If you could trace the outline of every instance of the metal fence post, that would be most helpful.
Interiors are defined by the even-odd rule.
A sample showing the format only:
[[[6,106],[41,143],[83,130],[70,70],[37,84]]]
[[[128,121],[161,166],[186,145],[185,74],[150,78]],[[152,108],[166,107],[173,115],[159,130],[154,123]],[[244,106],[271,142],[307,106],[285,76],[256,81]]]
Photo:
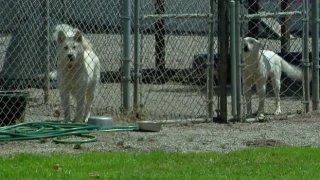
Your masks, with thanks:
[[[241,60],[240,55],[241,57],[240,50],[240,31],[241,25],[239,15],[240,17],[240,0],[235,0],[235,18],[236,23],[235,28],[235,50],[236,56],[235,54],[236,62],[236,93],[237,111],[237,117],[239,120],[242,116],[242,112],[241,91]]]
[[[208,83],[207,87],[208,99],[208,117],[210,121],[212,119],[214,114],[213,109],[213,81],[214,63],[214,20],[213,22],[214,15],[213,17],[214,11],[214,2],[211,0],[210,3],[210,12],[212,16],[211,17],[209,21],[210,30],[209,39],[209,53],[208,72],[208,76],[207,74],[208,79],[207,83]]]
[[[235,2],[234,0],[230,0],[229,4],[230,10],[230,42],[231,40],[230,47],[231,65],[231,95],[232,115],[235,120],[237,115],[236,100],[237,100],[236,93],[236,67],[236,39],[236,29],[235,7]]]
[[[312,54],[313,68],[312,83],[313,81],[312,88],[312,93],[313,109],[314,111],[318,111],[319,109],[319,43],[318,45],[319,39],[319,26],[318,22],[319,16],[319,1],[317,0],[313,1],[311,1],[311,8],[312,14],[311,12],[312,23],[311,21],[312,27]]]
[[[140,4],[140,0],[134,0],[134,79],[133,98],[133,106],[135,111],[137,111],[139,108],[139,101],[140,77],[140,44],[139,37],[140,31],[139,33],[140,23],[140,16],[139,12]]]
[[[43,63],[45,71],[44,72],[44,79],[40,80],[43,82],[42,87],[43,85],[44,95],[44,100],[45,104],[48,104],[49,98],[49,94],[50,80],[49,76],[50,66],[50,58],[51,60],[50,53],[50,48],[51,50],[50,41],[50,22],[49,24],[50,18],[50,0],[46,0],[45,4],[44,5],[44,11],[46,11],[42,14],[44,14],[44,24],[46,36],[46,41],[45,39],[46,45],[46,52],[45,50],[46,55],[45,56],[46,60],[44,64]]]
[[[229,27],[228,20],[228,1],[223,0],[219,0],[218,3],[218,8],[219,10],[218,15],[219,27],[218,25],[219,39],[219,65],[218,65],[220,70],[219,73],[219,95],[220,99],[219,106],[220,114],[219,121],[221,122],[225,122],[225,124],[228,120],[228,114],[227,109],[228,111],[227,102],[227,80],[226,76],[227,68],[228,55],[229,43],[229,36],[228,25]]]
[[[124,0],[123,3],[123,14],[122,16],[123,22],[122,26],[123,30],[123,49],[122,70],[122,87],[123,108],[123,112],[127,114],[130,109],[130,82],[131,78],[130,73],[130,61],[131,63],[130,54],[130,42],[131,24],[131,20],[130,16],[131,10],[131,5],[130,0]]]
[[[310,73],[310,68],[309,51],[309,19],[308,8],[309,8],[308,4],[308,0],[304,0],[303,5],[304,12],[303,27],[303,54],[304,72],[304,96],[305,112],[310,112],[310,76],[309,71]]]

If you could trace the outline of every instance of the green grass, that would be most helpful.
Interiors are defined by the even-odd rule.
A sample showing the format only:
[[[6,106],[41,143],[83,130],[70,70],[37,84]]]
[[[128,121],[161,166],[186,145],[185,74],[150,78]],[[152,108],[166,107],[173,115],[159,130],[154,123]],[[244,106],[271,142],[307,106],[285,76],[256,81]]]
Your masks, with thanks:
[[[139,153],[111,152],[101,153],[86,153],[74,155],[53,154],[51,155],[41,155],[21,154],[4,156],[0,157],[0,179],[53,179],[57,180],[66,179],[165,179],[266,179],[319,179],[320,175],[319,171],[320,167],[320,149],[307,147],[284,147],[282,148],[262,148],[246,150],[229,153],[173,153],[161,152]]]

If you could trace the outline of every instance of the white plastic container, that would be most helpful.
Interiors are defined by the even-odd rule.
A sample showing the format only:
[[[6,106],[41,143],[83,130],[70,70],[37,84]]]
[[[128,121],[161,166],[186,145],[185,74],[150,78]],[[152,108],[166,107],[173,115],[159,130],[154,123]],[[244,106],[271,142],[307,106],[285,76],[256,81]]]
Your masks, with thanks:
[[[137,123],[140,131],[158,132],[162,129],[161,128],[162,124],[160,122],[152,121],[140,121]]]

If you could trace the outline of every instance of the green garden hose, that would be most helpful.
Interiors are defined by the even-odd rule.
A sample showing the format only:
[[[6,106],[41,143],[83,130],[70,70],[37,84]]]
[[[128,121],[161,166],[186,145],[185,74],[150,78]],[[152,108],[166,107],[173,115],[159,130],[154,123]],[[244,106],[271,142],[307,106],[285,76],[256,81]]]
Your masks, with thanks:
[[[97,137],[93,135],[85,134],[80,134],[75,136],[79,137],[84,138],[86,139],[76,140],[70,140],[58,138],[54,138],[53,141],[54,142],[58,144],[58,143],[63,144],[79,144],[88,143],[95,142],[97,141]]]
[[[114,126],[110,128],[106,129],[101,129],[94,125],[82,124],[77,124],[53,121],[48,121],[46,122],[33,122],[23,123],[15,125],[0,127],[0,142],[32,140],[51,138],[55,138],[52,141],[56,143],[71,144],[76,144],[89,143],[97,141],[97,137],[93,135],[89,135],[89,133],[102,131],[105,132],[132,131],[138,130],[138,126]],[[61,137],[65,137],[68,136],[76,136],[82,138],[79,140],[67,140]]]

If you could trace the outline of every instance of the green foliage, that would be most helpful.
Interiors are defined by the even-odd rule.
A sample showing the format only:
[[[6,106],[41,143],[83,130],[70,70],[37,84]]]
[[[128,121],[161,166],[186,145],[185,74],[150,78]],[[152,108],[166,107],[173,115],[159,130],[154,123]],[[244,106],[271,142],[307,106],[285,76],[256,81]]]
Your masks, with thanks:
[[[79,154],[53,154],[45,155],[21,154],[4,156],[0,157],[0,179],[104,179],[231,179],[273,179],[277,178],[286,179],[319,179],[320,175],[319,171],[320,167],[320,149],[307,147],[283,147],[279,148],[261,148],[225,153],[208,152],[204,153],[185,153],[151,152],[95,152]]]

